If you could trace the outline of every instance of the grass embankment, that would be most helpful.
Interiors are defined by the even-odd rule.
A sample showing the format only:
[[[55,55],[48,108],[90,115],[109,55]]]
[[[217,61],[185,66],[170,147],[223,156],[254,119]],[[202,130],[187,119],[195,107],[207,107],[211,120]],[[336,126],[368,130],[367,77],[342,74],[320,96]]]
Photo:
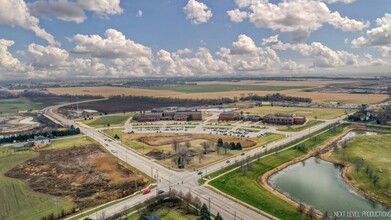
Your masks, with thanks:
[[[294,132],[298,132],[309,128],[319,124],[323,122],[322,121],[316,120],[309,120],[306,124],[302,125],[295,125],[288,127],[290,126],[278,126],[278,131]]]
[[[51,140],[51,143],[45,147],[40,150],[44,150],[61,149],[65,148],[82,146],[87,145],[93,144],[97,143],[90,138],[86,136],[81,136],[79,137],[74,137],[57,139]]]
[[[223,192],[228,194],[240,200],[279,218],[282,219],[307,219],[308,217],[298,212],[296,208],[278,197],[274,195],[264,188],[258,183],[258,178],[270,170],[294,159],[295,158],[305,154],[305,152],[292,148],[277,153],[275,153],[263,158],[259,161],[253,163],[253,168],[249,170],[244,174],[238,169],[222,176],[210,182],[210,184]],[[308,151],[309,150],[324,142],[330,138],[342,132],[346,125],[340,125],[334,132],[330,130],[323,133],[319,134],[319,138],[310,138],[299,145],[304,145]],[[289,144],[282,147],[293,146]],[[299,140],[294,142],[295,145]]]
[[[123,126],[127,119],[128,119],[135,113],[121,113],[119,114],[108,115],[102,116],[95,116],[94,119],[90,120],[80,120],[80,122],[92,127],[99,128],[106,127],[109,123],[110,127],[121,126]]]
[[[326,119],[332,119],[345,115],[345,110],[343,109],[325,108],[315,108],[295,107],[291,107],[271,106],[261,106],[263,107],[258,107],[239,110],[246,113],[263,115],[279,113],[288,114],[295,114],[309,118],[315,118],[328,120]]]
[[[178,85],[170,86],[152,87],[148,87],[148,89],[155,90],[169,90],[178,92],[189,93],[210,93],[219,92],[240,91],[280,91],[292,89],[300,89],[307,88],[309,87],[301,86],[274,86],[244,85],[224,84],[226,85],[220,84],[211,84],[207,85]]]
[[[385,204],[391,207],[391,135],[359,136],[355,137],[349,141],[346,148],[343,148],[331,155],[331,159],[335,160],[346,165],[346,173],[348,177],[348,181],[353,187],[369,197]],[[363,158],[362,165],[359,165],[361,160]],[[376,184],[374,184],[375,179],[378,179]]]
[[[37,154],[32,152],[24,152],[22,153],[16,153],[12,155],[4,156],[0,156],[0,196],[1,200],[0,205],[0,219],[8,220],[15,219],[31,219],[33,220],[48,216],[49,214],[59,212],[63,209],[66,210],[70,210],[74,205],[69,199],[47,195],[35,192],[30,189],[26,182],[16,179],[5,177],[4,174],[15,166],[27,160],[37,156]]]

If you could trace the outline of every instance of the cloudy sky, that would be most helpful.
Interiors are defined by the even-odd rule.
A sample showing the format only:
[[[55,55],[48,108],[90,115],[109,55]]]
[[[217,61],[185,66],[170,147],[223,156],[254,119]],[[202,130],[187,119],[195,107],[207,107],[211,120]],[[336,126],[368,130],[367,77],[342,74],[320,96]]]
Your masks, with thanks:
[[[349,76],[358,75],[371,76],[391,74],[391,0],[386,0],[0,0],[0,80],[34,78],[32,79],[104,77],[159,76],[225,76],[229,75],[246,76],[297,76],[306,75],[321,76],[330,75]]]

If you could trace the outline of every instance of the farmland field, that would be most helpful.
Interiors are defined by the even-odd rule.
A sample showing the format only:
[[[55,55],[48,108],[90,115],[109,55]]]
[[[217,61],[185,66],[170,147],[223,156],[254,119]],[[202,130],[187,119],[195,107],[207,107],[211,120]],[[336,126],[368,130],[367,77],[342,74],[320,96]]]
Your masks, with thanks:
[[[80,120],[80,122],[81,122],[92,127],[99,128],[106,126],[108,124],[110,124],[110,126],[123,126],[127,119],[133,115],[133,113],[120,113],[118,114],[109,115],[101,116],[95,116],[94,119],[90,120]]]
[[[254,93],[252,94],[263,95],[271,94],[277,91],[237,91],[215,92],[188,93],[166,90],[159,90],[135,88],[116,87],[106,86],[100,87],[80,87],[58,88],[49,88],[48,91],[55,94],[88,95],[101,95],[107,97],[115,95],[126,95],[141,96],[162,97],[185,98],[195,98],[193,99],[209,97],[210,98],[220,98],[224,97],[228,98],[239,97],[243,94]],[[301,89],[289,89],[287,90],[279,91],[279,93],[287,95],[307,98],[311,98],[315,102],[323,103],[332,101],[348,103],[355,103],[359,104],[364,103],[378,103],[385,100],[389,97],[384,94],[354,94],[342,93],[320,92],[306,92]],[[300,86],[306,86],[310,87],[312,83],[306,84],[301,82]],[[267,86],[272,86],[271,81]],[[291,82],[288,86],[292,86]],[[285,84],[281,84],[282,87]]]
[[[343,109],[339,109],[317,108],[312,108],[290,107],[268,106],[261,106],[263,107],[258,107],[246,109],[244,109],[240,110],[246,113],[257,114],[258,114],[262,115],[280,113],[287,114],[295,114],[307,117],[308,118],[313,118],[317,117],[319,119],[331,119],[339,117],[345,114],[345,110]]]
[[[0,196],[1,200],[0,207],[0,219],[8,220],[15,219],[13,220],[24,219],[30,219],[35,220],[48,215],[53,212],[56,213],[56,204],[59,212],[62,209],[69,211],[74,205],[70,199],[52,196],[32,191],[29,187],[26,182],[17,179],[5,177],[4,174],[13,167],[20,163],[32,158],[38,154],[29,152],[27,153],[19,153],[7,156],[0,156]]]
[[[25,98],[16,98],[14,99],[1,99],[0,102],[0,112],[7,113],[14,113],[19,111],[30,110],[36,110],[40,108],[40,105],[36,103],[34,103],[29,100]]]
[[[224,84],[210,84],[206,85],[176,85],[172,86],[152,87],[147,89],[158,90],[167,90],[185,93],[213,93],[218,92],[239,91],[281,91],[291,89],[302,89],[307,88],[309,87],[299,86],[274,86],[252,85],[244,85]]]

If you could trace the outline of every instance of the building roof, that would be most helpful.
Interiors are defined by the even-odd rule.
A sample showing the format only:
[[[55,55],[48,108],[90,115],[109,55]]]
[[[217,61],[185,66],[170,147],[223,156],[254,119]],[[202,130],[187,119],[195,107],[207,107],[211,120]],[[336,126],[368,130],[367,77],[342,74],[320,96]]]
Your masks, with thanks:
[[[230,111],[231,112],[223,112],[219,114],[221,115],[238,115],[239,113],[238,112],[234,112]]]
[[[89,109],[85,109],[82,111],[89,113],[96,113],[99,111]]]
[[[162,113],[158,112],[148,112],[150,113],[146,113],[143,115],[148,116],[162,116]]]
[[[179,115],[188,115],[193,114],[191,115],[197,114],[201,114],[201,112],[197,111],[187,111],[185,112],[177,112],[174,114]]]

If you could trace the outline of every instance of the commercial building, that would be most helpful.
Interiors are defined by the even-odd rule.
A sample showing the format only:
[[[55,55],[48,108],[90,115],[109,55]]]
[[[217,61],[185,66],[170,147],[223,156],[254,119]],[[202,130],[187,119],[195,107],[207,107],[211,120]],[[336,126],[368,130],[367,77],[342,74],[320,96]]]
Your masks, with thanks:
[[[275,115],[270,114],[265,116],[264,115],[263,122],[266,123],[273,124],[290,125],[299,124],[303,124],[306,122],[306,118],[302,116],[297,116],[294,114],[273,114]]]
[[[193,120],[202,120],[202,112],[198,111],[187,108],[167,107],[169,108],[157,108],[153,109],[150,113],[140,114],[134,115],[132,119],[139,122],[157,121],[164,120],[186,121]],[[187,111],[182,111],[182,110],[186,110]]]
[[[237,112],[223,112],[221,113],[220,114],[218,120],[223,121],[229,121],[238,120],[240,118],[240,114]]]

